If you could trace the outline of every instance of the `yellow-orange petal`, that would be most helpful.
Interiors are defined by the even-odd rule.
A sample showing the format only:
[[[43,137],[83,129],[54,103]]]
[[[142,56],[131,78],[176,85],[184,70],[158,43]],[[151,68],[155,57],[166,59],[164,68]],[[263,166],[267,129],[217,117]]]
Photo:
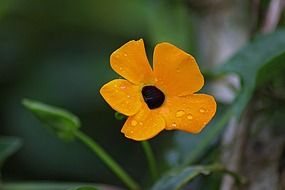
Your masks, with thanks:
[[[103,97],[108,104],[115,110],[119,112],[128,116],[136,114],[139,110],[142,104],[141,99],[140,87],[134,85],[126,80],[122,79],[116,79],[109,82],[103,86],[100,90],[100,92]]]
[[[197,91],[201,89],[204,84],[204,79],[194,58],[180,49],[171,44],[167,43],[160,43],[155,47],[153,59],[154,67],[154,74],[157,80],[157,84],[156,85],[160,87],[168,96],[178,96],[192,94]]]
[[[147,83],[151,83],[153,80],[153,73],[148,61],[145,50],[144,43],[142,39],[136,41],[133,40],[128,42],[122,46],[114,52],[112,54],[110,58],[111,66],[113,69],[115,71],[120,75],[131,82],[135,84]]]
[[[186,131],[192,133],[199,133],[206,125],[212,118],[215,114],[216,110],[216,104],[215,100],[212,96],[204,94],[193,94],[188,96],[178,97],[174,97],[168,98],[164,106],[160,110],[166,121],[166,130],[172,130],[176,129]]]
[[[146,105],[143,105],[141,110],[136,114],[132,116],[129,117],[125,123],[121,131],[126,137],[137,141],[141,141],[149,139],[155,136],[156,135],[165,128],[165,121],[162,116],[158,114],[155,110],[152,110],[148,109]]]

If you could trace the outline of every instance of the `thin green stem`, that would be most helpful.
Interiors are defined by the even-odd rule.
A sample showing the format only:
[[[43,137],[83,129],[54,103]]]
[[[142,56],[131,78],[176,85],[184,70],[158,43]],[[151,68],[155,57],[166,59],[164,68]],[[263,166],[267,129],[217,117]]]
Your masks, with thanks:
[[[124,183],[128,188],[132,190],[136,190],[140,189],[139,185],[127,174],[125,170],[123,170],[117,162],[111,158],[111,156],[99,145],[91,138],[82,132],[78,130],[75,130],[74,132],[75,136],[85,144],[102,160]]]
[[[148,162],[149,168],[152,178],[153,182],[154,181],[158,178],[158,173],[156,161],[155,157],[150,144],[148,141],[142,141],[141,143],[146,156]]]

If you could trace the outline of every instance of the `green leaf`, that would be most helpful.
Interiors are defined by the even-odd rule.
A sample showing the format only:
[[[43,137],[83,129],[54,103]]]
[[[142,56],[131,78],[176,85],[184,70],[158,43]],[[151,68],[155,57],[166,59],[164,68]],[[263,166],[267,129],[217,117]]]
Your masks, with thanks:
[[[211,172],[218,171],[223,171],[224,169],[221,165],[217,164],[213,164],[215,165],[203,166],[195,166],[187,167],[181,170],[175,171],[173,171],[165,175],[159,180],[156,183],[152,188],[152,190],[178,190],[190,181],[201,174],[206,175],[210,174]]]
[[[156,183],[152,189],[153,190],[167,190],[172,189],[170,190],[175,190],[179,189],[188,182],[190,181],[197,176],[201,174],[209,174],[209,171],[204,168],[200,166],[195,166],[197,167],[189,167],[185,168],[182,172],[178,173],[179,172],[174,172],[170,173],[162,178]]]
[[[239,75],[242,83],[242,88],[232,108],[238,118],[245,108],[247,104],[251,98],[257,84],[258,75],[261,69],[269,65],[271,70],[268,70],[268,74],[275,71],[280,69],[274,65],[279,64],[284,66],[285,62],[277,62],[273,60],[280,59],[280,56],[283,57],[285,56],[285,29],[280,30],[275,32],[267,35],[261,36],[257,38],[251,43],[242,49],[224,64],[217,68],[215,71],[216,74],[235,73]]]
[[[202,174],[204,175],[208,175],[212,172],[216,172],[229,174],[230,175],[235,179],[238,184],[243,184],[245,183],[245,179],[241,176],[234,172],[227,170],[223,165],[216,163],[217,164],[208,165],[194,166],[188,167],[174,171],[172,171],[166,174],[156,182],[152,188],[152,190],[177,190],[181,188],[196,177]]]
[[[37,118],[48,126],[52,131],[56,133],[58,137],[64,140],[70,140],[74,139],[74,133],[73,131],[78,129],[79,127],[80,129],[80,121],[77,116],[76,116],[64,109],[45,104],[41,102],[32,100],[25,99],[24,101],[23,99],[23,105],[34,114]]]
[[[99,189],[94,187],[88,186],[83,186],[81,187],[74,188],[72,189],[68,189],[71,190],[97,190]]]
[[[112,186],[104,185],[91,184],[75,183],[67,183],[63,182],[59,183],[60,182],[55,183],[49,182],[51,183],[43,182],[35,182],[27,183],[23,182],[25,183],[4,183],[2,189],[0,190],[107,190],[112,188],[112,189],[116,190],[116,188]]]
[[[20,139],[13,137],[1,137],[0,140],[0,167],[1,167],[6,159],[12,155],[20,148],[21,144],[21,143]]]
[[[256,86],[259,87],[263,87],[268,81],[277,80],[284,78],[285,66],[285,52],[284,52],[278,56],[275,57],[269,62],[260,69],[257,74]],[[281,87],[285,87],[283,84]]]

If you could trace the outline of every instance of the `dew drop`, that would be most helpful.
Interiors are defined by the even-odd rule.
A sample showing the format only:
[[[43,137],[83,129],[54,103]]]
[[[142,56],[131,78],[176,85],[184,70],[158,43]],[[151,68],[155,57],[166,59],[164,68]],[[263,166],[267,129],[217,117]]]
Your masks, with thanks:
[[[176,123],[172,123],[171,125],[172,127],[176,127],[178,125]]]
[[[130,131],[130,133],[134,133],[134,131]]]
[[[143,122],[139,122],[139,125],[143,125]]]
[[[202,113],[204,113],[206,110],[204,108],[200,108],[199,112],[200,111]]]
[[[130,95],[127,95],[127,98],[130,98]]]
[[[124,53],[124,56],[127,57],[127,55],[128,54]]]
[[[126,86],[122,86],[119,88],[124,89],[126,88]]]
[[[177,68],[176,71],[178,74],[180,71],[180,69]]]
[[[119,70],[123,70],[123,68],[121,67],[119,67]]]
[[[131,123],[132,126],[136,126],[137,125],[137,121],[136,120],[132,120]]]
[[[185,115],[185,112],[182,110],[176,112],[176,117],[179,118]]]
[[[187,119],[192,120],[193,118],[192,114],[188,114],[187,117]]]

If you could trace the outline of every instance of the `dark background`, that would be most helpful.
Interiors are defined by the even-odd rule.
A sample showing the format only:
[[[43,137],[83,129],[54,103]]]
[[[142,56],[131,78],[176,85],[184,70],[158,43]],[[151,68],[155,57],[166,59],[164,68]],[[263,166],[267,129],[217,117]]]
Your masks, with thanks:
[[[63,0],[59,1],[15,0],[1,0],[0,5],[0,99],[0,135],[20,137],[23,143],[20,151],[7,162],[3,169],[3,180],[62,180],[108,182],[118,180],[89,150],[79,143],[65,143],[58,139],[51,133],[21,105],[21,101],[24,97],[38,100],[67,109],[80,117],[83,129],[108,151],[112,156],[136,178],[142,181],[147,177],[145,157],[139,144],[125,138],[119,131],[124,121],[117,121],[113,116],[114,112],[104,101],[99,93],[99,88],[105,83],[118,76],[112,71],[109,65],[109,57],[111,53],[123,44],[130,40],[143,38],[151,61],[152,52],[155,44],[165,40],[190,51],[194,44],[190,41],[191,27],[185,7],[182,3],[174,1],[128,1],[122,0],[114,1],[110,0],[100,1],[89,0],[75,1]],[[155,146],[161,163],[163,159],[161,153],[172,135],[166,132],[158,138],[151,141]]]

